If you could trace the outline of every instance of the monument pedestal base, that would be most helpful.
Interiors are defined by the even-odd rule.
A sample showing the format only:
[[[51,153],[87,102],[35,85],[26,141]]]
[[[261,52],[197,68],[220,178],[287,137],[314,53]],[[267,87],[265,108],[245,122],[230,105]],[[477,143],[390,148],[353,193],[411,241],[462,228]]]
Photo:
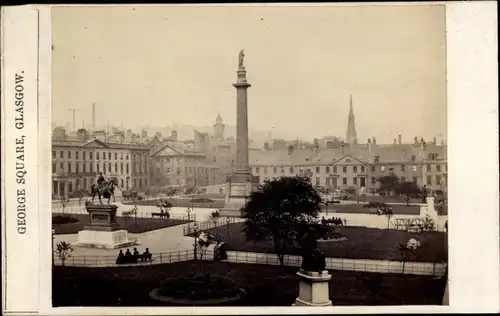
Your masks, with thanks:
[[[81,247],[95,248],[106,249],[114,249],[126,247],[138,244],[138,240],[128,240],[128,232],[125,230],[105,231],[87,230],[83,230],[78,233],[78,242],[74,243],[74,246]]]
[[[241,217],[240,209],[245,205],[247,197],[251,194],[252,190],[252,182],[231,182],[228,186],[227,194],[225,203],[224,208],[220,210],[220,216],[225,217]]]
[[[329,282],[332,276],[326,270],[321,273],[315,272],[305,271],[301,269],[297,274],[300,278],[299,289],[299,295],[295,302],[292,306],[332,306],[332,302],[329,298]]]

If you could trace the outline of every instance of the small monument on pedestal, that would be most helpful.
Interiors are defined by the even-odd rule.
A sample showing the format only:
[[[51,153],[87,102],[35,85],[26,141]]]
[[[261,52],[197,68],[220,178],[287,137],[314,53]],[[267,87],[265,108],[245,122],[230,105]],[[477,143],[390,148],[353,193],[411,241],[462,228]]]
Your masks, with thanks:
[[[317,247],[317,234],[311,230],[310,233],[306,234],[301,242],[302,256],[302,264],[300,269],[297,273],[300,279],[299,288],[299,294],[293,306],[332,306],[332,302],[329,297],[329,282],[332,277],[325,268],[326,267],[325,256]]]
[[[89,213],[89,224],[85,226],[83,230],[78,232],[78,242],[74,243],[74,246],[97,248],[115,249],[137,244],[136,240],[132,241],[128,239],[128,234],[127,230],[122,230],[116,220],[117,205],[109,204],[110,197],[114,197],[114,179],[106,182],[101,174],[98,179],[97,186],[92,184],[92,192],[93,196],[92,200],[85,203],[87,212]],[[99,194],[99,198],[100,204],[93,204],[95,194]],[[102,204],[101,196],[108,199],[108,204]]]

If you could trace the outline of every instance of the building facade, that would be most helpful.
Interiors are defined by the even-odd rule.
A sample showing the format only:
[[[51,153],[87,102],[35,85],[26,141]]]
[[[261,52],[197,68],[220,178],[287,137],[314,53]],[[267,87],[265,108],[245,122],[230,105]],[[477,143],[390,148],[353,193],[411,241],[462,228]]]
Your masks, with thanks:
[[[359,189],[363,188],[368,192],[374,192],[380,187],[379,178],[390,174],[396,174],[401,181],[413,181],[421,187],[425,186],[430,189],[446,191],[447,166],[446,159],[446,146],[439,146],[434,143],[420,143],[410,144],[375,145],[371,144],[345,145],[335,149],[315,149],[299,150],[292,148],[285,150],[250,151],[250,163],[253,175],[258,177],[260,183],[283,176],[293,176],[301,174],[308,174],[311,178],[313,185],[321,186],[331,189],[345,189],[352,187]]]
[[[80,190],[90,191],[92,185],[101,171],[106,178],[116,178],[119,190],[125,190],[133,188],[139,190],[143,190],[149,185],[148,150],[145,146],[128,144],[106,143],[98,139],[92,139],[87,141],[77,140],[60,140],[54,139],[52,143],[52,175],[53,179],[52,188],[52,193],[55,198],[67,197]],[[139,161],[137,157],[141,157]]]

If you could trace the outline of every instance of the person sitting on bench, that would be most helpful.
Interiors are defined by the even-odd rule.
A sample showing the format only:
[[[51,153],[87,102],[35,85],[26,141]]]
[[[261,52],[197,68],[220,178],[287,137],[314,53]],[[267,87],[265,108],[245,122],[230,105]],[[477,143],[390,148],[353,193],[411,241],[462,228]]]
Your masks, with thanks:
[[[139,254],[138,250],[136,249],[138,248],[134,248],[133,256],[134,254],[134,256],[138,256]]]

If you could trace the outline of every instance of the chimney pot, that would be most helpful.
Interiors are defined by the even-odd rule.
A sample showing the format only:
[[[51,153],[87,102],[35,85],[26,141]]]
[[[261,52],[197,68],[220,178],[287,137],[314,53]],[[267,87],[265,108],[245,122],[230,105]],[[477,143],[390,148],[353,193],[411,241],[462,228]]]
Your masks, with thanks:
[[[400,133],[398,136],[398,142],[401,146],[402,142],[402,136]]]

